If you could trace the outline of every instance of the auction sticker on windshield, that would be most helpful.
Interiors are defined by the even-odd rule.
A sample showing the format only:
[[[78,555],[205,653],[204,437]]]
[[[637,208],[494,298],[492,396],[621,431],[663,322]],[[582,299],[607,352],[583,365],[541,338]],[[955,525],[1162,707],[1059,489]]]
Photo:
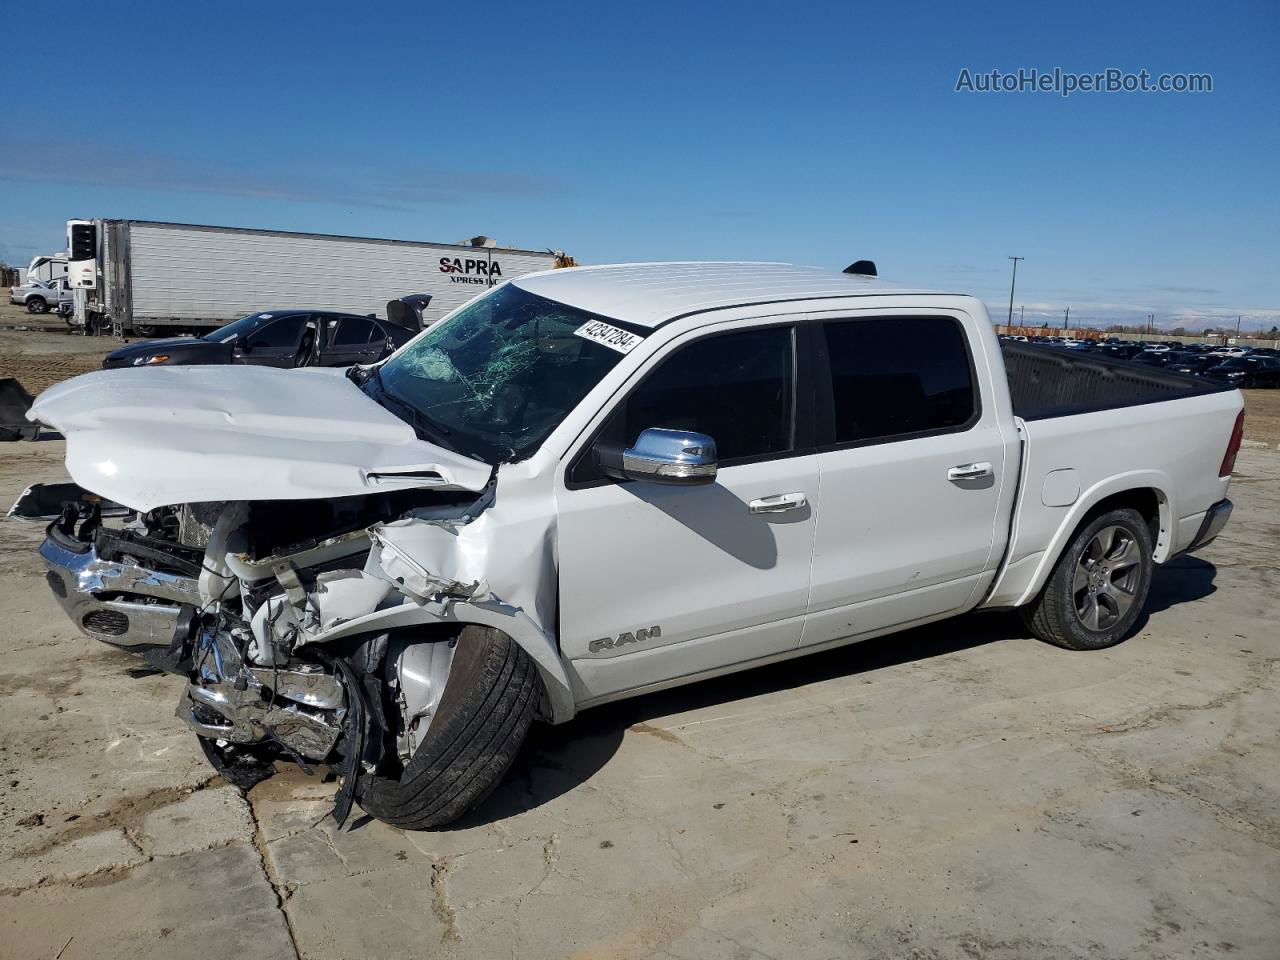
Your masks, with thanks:
[[[623,354],[627,354],[642,341],[642,337],[611,325],[599,320],[589,322],[573,331],[577,336],[590,340]]]

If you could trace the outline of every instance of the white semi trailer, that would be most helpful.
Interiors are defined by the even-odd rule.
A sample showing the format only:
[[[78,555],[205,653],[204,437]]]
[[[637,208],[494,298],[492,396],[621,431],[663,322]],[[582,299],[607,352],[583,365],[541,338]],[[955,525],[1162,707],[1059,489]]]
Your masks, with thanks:
[[[556,266],[558,256],[554,252],[500,248],[479,237],[472,245],[413,242],[267,230],[114,219],[87,219],[68,221],[69,278],[76,295],[75,324],[145,335],[215,327],[257,311],[288,307],[304,307],[360,314],[384,314],[387,302],[409,294],[429,294],[431,299],[422,316],[427,325],[495,283]]]

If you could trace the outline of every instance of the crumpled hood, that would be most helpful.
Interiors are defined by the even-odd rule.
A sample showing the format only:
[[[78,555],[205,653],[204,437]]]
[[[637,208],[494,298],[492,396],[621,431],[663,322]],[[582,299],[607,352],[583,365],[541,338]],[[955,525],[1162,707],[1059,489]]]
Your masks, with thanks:
[[[43,392],[27,416],[63,433],[67,442],[66,466],[73,480],[86,489],[140,511],[184,502],[324,498],[356,495],[406,487],[481,491],[492,473],[488,465],[418,439],[412,427],[373,401],[337,369],[309,368],[290,370],[250,366],[160,368],[105,370],[80,376]]]

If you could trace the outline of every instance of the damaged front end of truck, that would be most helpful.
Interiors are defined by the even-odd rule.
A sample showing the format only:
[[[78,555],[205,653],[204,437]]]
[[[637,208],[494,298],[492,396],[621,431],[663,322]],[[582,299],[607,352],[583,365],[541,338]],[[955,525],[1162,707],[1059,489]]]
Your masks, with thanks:
[[[136,652],[154,666],[187,679],[176,708],[218,771],[243,789],[272,774],[274,763],[328,764],[342,776],[334,816],[343,821],[366,780],[397,781],[424,741],[439,710],[463,631],[480,627],[516,646],[537,666],[536,702],[523,707],[532,718],[565,719],[573,705],[550,625],[554,623],[554,562],[546,497],[500,496],[504,471],[522,472],[519,464],[489,465],[427,443],[381,407],[356,402],[319,434],[313,417],[338,391],[349,401],[364,399],[350,378],[285,371],[231,371],[237,396],[259,396],[290,375],[289,413],[277,408],[270,416],[223,410],[223,420],[236,420],[233,450],[225,427],[201,404],[154,414],[160,381],[108,372],[86,376],[45,393],[33,414],[68,437],[67,467],[77,483],[31,487],[16,504],[10,516],[49,521],[41,551],[50,588],[74,624],[90,637]],[[181,381],[189,387],[205,374],[198,370]]]
[[[14,512],[51,520],[42,552],[53,591],[76,626],[92,637],[140,652],[156,665],[187,678],[177,709],[220,771],[243,787],[267,775],[276,761],[331,765],[343,775],[336,813],[342,820],[356,799],[373,815],[403,826],[436,826],[457,817],[497,784],[535,718],[561,722],[574,714],[573,693],[557,644],[554,458],[536,458],[540,445],[626,352],[615,343],[601,344],[600,318],[506,284],[479,297],[378,365],[348,369],[199,366],[93,372],[42,393],[28,415],[67,438],[66,466],[75,485],[29,490]]]
[[[176,713],[193,729],[214,767],[243,789],[270,775],[275,761],[330,764],[343,778],[334,815],[345,820],[363,775],[397,778],[430,727],[448,678],[461,624],[480,621],[506,626],[513,634],[538,629],[526,612],[492,592],[484,572],[493,526],[483,518],[494,505],[493,479],[479,492],[404,491],[319,500],[188,503],[132,513],[85,493],[65,502],[41,547],[50,586],[75,624],[92,637],[132,650],[154,666],[187,678]],[[35,489],[25,497],[29,512],[42,492]],[[549,720],[550,702],[538,706]]]

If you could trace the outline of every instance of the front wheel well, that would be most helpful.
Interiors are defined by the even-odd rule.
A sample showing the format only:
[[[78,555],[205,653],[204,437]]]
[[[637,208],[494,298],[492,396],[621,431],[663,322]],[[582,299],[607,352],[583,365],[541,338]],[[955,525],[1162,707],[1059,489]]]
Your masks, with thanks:
[[[505,631],[484,623],[465,620],[459,620],[435,623],[422,623],[400,626],[387,631],[388,638],[402,638],[411,637],[422,642],[433,642],[455,640],[459,637],[464,629],[470,626],[494,631],[513,643],[520,644],[517,640]],[[548,693],[548,687],[556,678],[547,676],[544,668],[535,659],[534,664],[542,678],[535,710],[535,720],[550,722],[554,713]]]

